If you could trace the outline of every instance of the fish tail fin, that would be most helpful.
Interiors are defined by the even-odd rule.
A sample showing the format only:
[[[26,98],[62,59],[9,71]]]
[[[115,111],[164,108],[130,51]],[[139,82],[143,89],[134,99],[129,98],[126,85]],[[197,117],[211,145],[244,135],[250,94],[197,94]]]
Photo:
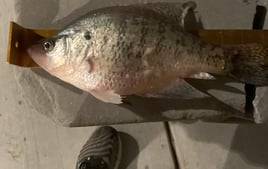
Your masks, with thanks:
[[[229,59],[229,64],[227,64],[227,70],[229,75],[234,78],[242,82],[255,85],[262,86],[268,85],[268,48],[265,47],[259,44],[245,44],[243,45],[237,45],[229,46],[225,47],[225,51],[226,55]]]

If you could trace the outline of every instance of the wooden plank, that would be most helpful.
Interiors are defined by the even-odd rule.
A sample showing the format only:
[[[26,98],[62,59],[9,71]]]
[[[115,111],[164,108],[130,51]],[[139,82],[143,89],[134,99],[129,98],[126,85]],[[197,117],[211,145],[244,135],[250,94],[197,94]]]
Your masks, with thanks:
[[[200,30],[193,34],[195,34],[205,41],[209,43],[220,45],[229,45],[240,44],[255,43],[259,43],[265,45],[263,46],[268,46],[268,30]]]
[[[227,44],[231,45],[234,44],[239,44],[243,42],[243,31],[230,30],[226,30],[222,32],[222,44]]]
[[[264,44],[264,36],[263,32],[265,31],[259,30],[246,30],[244,31],[243,32],[243,42],[244,44],[249,43],[257,43]]]
[[[267,46],[268,46],[268,31],[264,31],[263,34],[264,44],[262,45]]]
[[[222,43],[222,32],[218,30],[209,30],[211,31],[204,30],[200,30],[196,32],[196,35],[205,41],[209,43],[211,43],[219,45]]]

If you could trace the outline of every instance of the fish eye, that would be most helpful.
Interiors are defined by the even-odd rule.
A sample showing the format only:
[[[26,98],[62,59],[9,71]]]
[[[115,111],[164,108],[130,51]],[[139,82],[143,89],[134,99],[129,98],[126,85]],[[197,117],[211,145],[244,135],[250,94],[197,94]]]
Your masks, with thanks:
[[[43,46],[46,51],[50,51],[53,50],[53,49],[55,45],[54,41],[50,40],[48,40],[44,42]]]
[[[90,40],[91,38],[90,34],[88,33],[90,32],[85,32],[84,37],[86,40]]]

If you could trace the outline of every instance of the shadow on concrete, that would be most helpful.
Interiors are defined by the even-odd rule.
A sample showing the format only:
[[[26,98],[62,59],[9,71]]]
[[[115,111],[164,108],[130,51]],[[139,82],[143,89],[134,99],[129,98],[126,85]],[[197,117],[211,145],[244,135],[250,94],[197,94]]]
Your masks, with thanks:
[[[203,98],[197,99],[185,100],[157,98],[146,98],[135,96],[130,96],[125,99],[130,104],[116,105],[110,104],[106,104],[94,98],[90,95],[88,95],[77,113],[76,117],[70,125],[71,127],[80,126],[104,125],[127,123],[143,122],[166,121],[181,119],[181,120],[198,119],[203,119],[209,121],[219,121],[223,120],[231,114],[238,115],[242,113],[239,111],[223,103],[212,97]],[[212,113],[208,111],[218,111],[222,114]]]
[[[154,155],[150,154],[150,152],[156,152],[157,154],[157,150],[152,149],[154,147],[158,148],[162,148],[164,154],[169,153],[170,149],[165,137],[166,137],[164,128],[164,124],[154,123],[145,123],[143,124],[139,124],[117,125],[113,125],[113,127],[117,129],[120,133],[124,133],[122,140],[123,140],[123,149],[124,149],[121,168],[123,169],[128,168],[132,168],[137,169],[137,159],[142,159],[140,158],[149,155],[153,157],[154,159]],[[155,141],[156,141],[160,144],[155,144],[152,148],[151,144]],[[162,157],[163,153],[156,156]],[[142,155],[138,153],[143,152]],[[149,162],[143,161],[147,164]],[[159,139],[162,140],[159,143]],[[123,156],[125,152],[126,156]],[[131,136],[127,135],[130,134]],[[149,150],[148,148],[149,145]]]
[[[119,132],[121,139],[123,148],[122,151],[122,156],[121,163],[119,169],[127,169],[125,168],[137,169],[137,157],[140,151],[139,148],[137,141],[133,137],[126,133],[120,132]],[[132,167],[129,167],[130,166]]]
[[[232,143],[231,142],[230,152],[234,152],[240,155],[240,156],[246,163],[259,168],[268,168],[268,137],[267,135],[268,131],[268,127],[267,123],[262,125],[238,125],[238,126],[235,132]],[[234,157],[233,159],[233,154],[229,153],[229,154],[225,163],[225,167],[222,169],[229,169],[231,163],[235,163]]]
[[[267,161],[268,153],[268,134],[268,125],[266,124],[259,125],[253,124],[241,124],[237,125],[229,124],[223,124],[203,123],[199,123],[194,125],[183,125],[187,132],[187,134],[190,138],[199,142],[215,144],[219,146],[229,152],[225,160],[224,167],[221,169],[240,168],[241,162],[241,158],[244,163],[249,164],[253,168],[268,168],[268,159]],[[202,152],[199,153],[202,154]]]

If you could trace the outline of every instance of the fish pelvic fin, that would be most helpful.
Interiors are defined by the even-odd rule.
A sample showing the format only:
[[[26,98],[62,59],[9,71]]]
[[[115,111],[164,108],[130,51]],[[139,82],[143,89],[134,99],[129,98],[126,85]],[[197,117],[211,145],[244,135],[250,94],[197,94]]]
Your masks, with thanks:
[[[268,85],[268,48],[264,47],[263,45],[257,44],[244,44],[242,45],[238,45],[228,46],[224,47],[225,53],[229,61],[226,68],[229,75],[234,78],[242,82],[259,86],[264,86]]]
[[[111,90],[90,90],[89,92],[95,97],[100,100],[107,103],[118,104],[124,103],[122,101],[123,97]]]

